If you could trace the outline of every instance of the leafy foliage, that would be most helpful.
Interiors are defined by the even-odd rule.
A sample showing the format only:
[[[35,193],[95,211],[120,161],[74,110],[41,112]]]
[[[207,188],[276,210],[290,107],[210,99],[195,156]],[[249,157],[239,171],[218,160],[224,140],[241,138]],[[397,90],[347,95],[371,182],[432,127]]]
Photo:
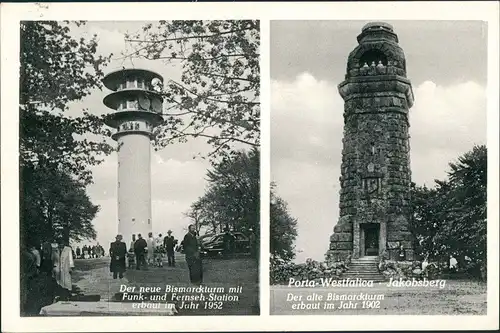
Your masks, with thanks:
[[[236,231],[248,231],[251,227],[256,235],[260,235],[260,158],[258,149],[254,148],[249,151],[237,151],[233,157],[225,157],[207,173],[208,187],[204,195],[192,204],[186,215],[192,219],[198,230],[204,228],[210,233],[223,232],[226,226]]]
[[[446,260],[451,253],[467,268],[478,274],[486,267],[487,205],[487,150],[484,146],[476,146],[470,151],[459,157],[457,163],[451,163],[447,181],[436,181],[436,186],[431,189],[424,187],[412,186],[412,196],[414,215],[413,232],[419,241],[418,251],[423,255],[428,254],[432,258],[439,260]],[[472,260],[468,265],[464,260],[466,256]]]
[[[153,60],[162,59],[167,64],[177,62],[182,64],[182,75],[180,81],[169,80],[164,89],[164,96],[169,105],[163,126],[156,128],[155,148],[162,148],[174,142],[186,142],[188,138],[204,137],[214,148],[209,157],[223,154],[233,150],[235,142],[255,147],[259,146],[260,106],[259,100],[260,90],[259,45],[260,39],[259,22],[247,20],[228,21],[214,20],[212,21],[161,21],[156,24],[147,24],[141,33],[125,36],[135,50],[129,57],[139,57]]]
[[[101,139],[111,133],[104,126],[102,118],[90,114],[84,110],[81,117],[70,117],[63,115],[71,102],[79,100],[91,93],[94,89],[101,87],[102,68],[109,62],[109,57],[95,56],[97,45],[97,35],[88,41],[84,39],[76,40],[70,35],[69,24],[62,24],[52,21],[22,21],[20,30],[20,166],[41,164],[64,170],[78,177],[86,183],[90,183],[92,178],[87,166],[102,162],[97,157],[103,153],[108,155],[112,149]],[[95,135],[95,139],[78,137],[89,133]],[[78,26],[85,22],[75,22]]]
[[[95,239],[96,235],[92,222],[100,207],[91,203],[90,199],[86,193],[84,185],[67,174],[58,170],[43,168],[24,167],[22,170],[20,191],[21,197],[20,203],[21,229],[21,235],[27,244],[39,244],[44,241],[52,241],[60,239],[67,242],[71,239],[78,241],[85,239]]]
[[[72,102],[78,101],[101,86],[102,68],[109,62],[109,57],[95,56],[97,45],[97,35],[89,40],[82,39],[76,40],[70,35],[70,24],[51,21],[22,21],[20,25],[20,164],[22,179],[20,184],[21,204],[21,239],[29,241],[52,240],[59,238],[78,240],[82,238],[95,238],[95,232],[91,222],[98,210],[90,201],[85,192],[85,185],[92,183],[92,175],[89,166],[99,164],[102,160],[98,156],[111,153],[112,149],[102,138],[111,134],[104,127],[102,119],[83,110],[80,117],[70,117],[64,114]],[[78,26],[86,22],[74,22]]]
[[[295,263],[290,261],[286,261],[278,257],[271,257],[270,284],[273,285],[288,285],[291,277],[297,281],[314,280],[325,278],[340,277],[342,273],[347,270],[346,262],[342,261],[334,262],[319,262],[308,258],[305,263]]]
[[[287,203],[281,198],[274,193],[274,185],[272,185],[271,194],[270,217],[270,251],[272,260],[277,259],[282,260],[287,263],[295,257],[295,248],[294,243],[297,236],[297,220],[290,215]]]

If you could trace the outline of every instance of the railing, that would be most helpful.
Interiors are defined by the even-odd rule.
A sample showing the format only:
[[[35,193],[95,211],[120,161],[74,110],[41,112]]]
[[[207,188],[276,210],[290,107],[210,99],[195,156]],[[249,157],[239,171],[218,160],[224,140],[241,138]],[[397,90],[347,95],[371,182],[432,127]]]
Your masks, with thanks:
[[[391,64],[386,66],[380,60],[378,64],[376,64],[373,62],[369,65],[365,62],[361,67],[352,69],[349,72],[346,76],[350,77],[357,76],[365,76],[388,75],[398,75],[406,77],[406,74],[404,70]]]

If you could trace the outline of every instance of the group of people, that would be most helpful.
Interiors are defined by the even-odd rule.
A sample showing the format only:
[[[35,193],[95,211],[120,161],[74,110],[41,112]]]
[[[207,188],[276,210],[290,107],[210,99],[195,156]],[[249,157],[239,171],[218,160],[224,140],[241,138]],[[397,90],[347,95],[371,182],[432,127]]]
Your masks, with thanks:
[[[163,267],[163,254],[167,255],[168,266],[175,267],[175,251],[177,247],[177,242],[170,229],[164,238],[161,233],[155,239],[150,231],[147,240],[142,237],[142,234],[132,235],[132,240],[128,249],[121,235],[116,235],[116,241],[111,244],[109,252],[111,258],[110,267],[114,279],[123,278],[125,272],[127,268],[127,258],[128,260],[128,268],[135,267],[136,270],[147,270],[149,266]],[[195,284],[201,284],[203,272],[200,251],[200,246],[194,224],[188,227],[188,232],[181,243],[183,248],[187,263],[191,282]]]
[[[81,249],[78,245],[75,250],[75,258],[80,259],[99,258],[104,256],[105,252],[103,247],[98,243],[95,245],[84,245]]]
[[[433,268],[437,269],[436,263],[431,263],[429,260],[429,254],[427,254],[422,262],[421,266],[422,268],[422,272],[425,277],[429,277],[429,271],[430,267],[435,267]],[[448,273],[449,273],[453,274],[458,272],[459,267],[458,266],[458,262],[454,255],[455,254],[450,254],[449,257],[448,269]],[[466,256],[467,261],[467,257],[470,261],[470,258]]]
[[[68,241],[60,240],[56,243],[44,242],[41,246],[35,245],[29,245],[21,251],[21,310],[24,315],[38,315],[42,307],[53,303],[57,297],[66,298],[70,296],[73,288],[71,275],[74,267],[74,255]]]
[[[236,252],[236,237],[231,231],[228,226],[224,229],[223,242],[223,248],[222,255],[223,253],[223,258],[228,259],[232,257]],[[256,235],[251,227],[246,234],[248,238],[248,245],[251,257],[254,258],[258,254],[257,248]]]
[[[112,243],[109,252],[111,259],[110,269],[113,274],[113,278],[123,278],[123,274],[127,267],[130,268],[134,267],[138,270],[147,270],[149,266],[159,267],[163,267],[163,258],[166,253],[168,266],[175,267],[175,250],[177,242],[170,229],[164,238],[161,233],[155,239],[152,232],[148,233],[148,238],[144,239],[141,234],[133,235],[128,251],[126,245],[122,240],[122,235],[116,235],[116,241]]]

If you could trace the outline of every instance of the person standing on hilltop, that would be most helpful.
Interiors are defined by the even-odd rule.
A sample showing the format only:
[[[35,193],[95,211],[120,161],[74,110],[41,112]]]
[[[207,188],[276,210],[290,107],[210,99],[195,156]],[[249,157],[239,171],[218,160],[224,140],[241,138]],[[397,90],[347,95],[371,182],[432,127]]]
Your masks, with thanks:
[[[188,232],[185,236],[183,240],[183,244],[186,261],[188,265],[190,278],[191,283],[196,284],[201,284],[203,279],[202,262],[200,257],[200,253],[198,241],[196,234],[195,227],[192,223],[188,228]]]
[[[33,295],[33,281],[37,275],[36,259],[35,255],[31,252],[31,247],[26,245],[21,248],[20,259],[21,266],[20,267],[20,297],[21,315],[36,315],[32,309],[33,308],[33,304],[37,299],[30,299]]]
[[[72,251],[68,241],[60,240],[57,247],[54,248],[53,257],[56,260],[53,260],[54,270],[54,275],[58,284],[63,288],[69,291],[73,290],[72,289],[72,281],[71,274],[74,267],[74,261]]]
[[[249,232],[248,236],[249,240],[250,254],[252,258],[256,258],[257,256],[257,251],[256,236],[252,228],[251,228],[248,230]]]
[[[154,258],[155,248],[154,250],[155,243],[152,232],[149,232],[148,234],[147,245],[147,264],[149,265],[153,265],[154,263]]]
[[[451,254],[450,253],[449,268],[450,272],[452,272],[453,273],[458,271],[458,262],[455,257]]]
[[[134,266],[135,264],[135,255],[134,251],[136,239],[136,235],[134,234],[132,234],[132,240],[129,247],[128,256],[128,267],[130,268]]]
[[[113,279],[116,279],[118,275],[121,280],[123,278],[123,274],[126,270],[126,256],[127,252],[126,245],[122,240],[122,235],[116,235],[116,241],[111,243],[109,252],[111,259],[110,266],[110,270],[113,274]]]
[[[169,230],[168,229],[167,235],[163,240],[165,251],[166,249],[168,264],[169,267],[175,267],[175,246],[177,243],[177,241],[174,236],[171,235],[173,231]]]
[[[234,250],[234,235],[230,232],[229,227],[226,226],[224,235],[223,236],[223,258],[226,259],[230,258],[233,254]]]
[[[154,257],[155,264],[159,267],[163,267],[163,251],[164,253],[163,244],[163,240],[161,232],[158,237],[155,238],[155,242],[154,247],[155,250]]]
[[[134,246],[134,252],[136,256],[136,269],[140,271],[141,265],[146,271],[147,269],[147,265],[145,259],[145,251],[147,247],[147,242],[143,239],[141,234],[138,234],[138,239],[135,241]]]

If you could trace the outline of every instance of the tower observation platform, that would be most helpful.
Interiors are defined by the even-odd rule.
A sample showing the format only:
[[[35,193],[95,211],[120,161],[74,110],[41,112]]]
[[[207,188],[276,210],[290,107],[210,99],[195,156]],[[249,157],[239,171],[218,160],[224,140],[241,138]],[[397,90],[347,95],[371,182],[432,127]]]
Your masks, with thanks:
[[[154,128],[163,122],[163,98],[161,92],[163,84],[163,76],[151,71],[142,69],[125,69],[109,73],[102,79],[105,87],[113,91],[103,99],[103,103],[114,111],[105,117],[105,124],[117,130],[112,137],[118,144],[118,233],[123,235],[125,242],[130,241],[132,234],[142,234],[146,239],[148,232],[152,232],[151,181],[151,153],[150,140],[154,138]]]

